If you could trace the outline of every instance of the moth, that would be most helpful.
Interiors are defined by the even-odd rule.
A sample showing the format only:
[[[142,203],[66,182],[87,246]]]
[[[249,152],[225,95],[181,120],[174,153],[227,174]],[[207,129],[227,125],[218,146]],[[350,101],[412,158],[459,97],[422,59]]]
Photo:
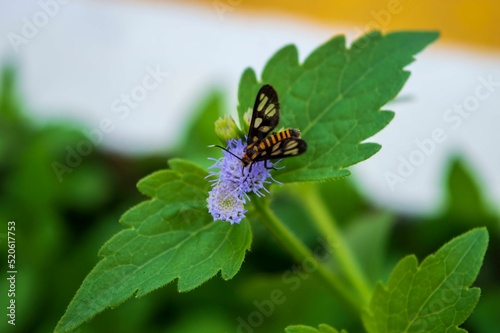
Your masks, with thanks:
[[[258,92],[254,106],[247,139],[247,145],[244,151],[242,162],[244,167],[251,166],[253,162],[264,161],[267,169],[267,160],[296,156],[305,152],[307,148],[307,143],[300,136],[300,131],[296,129],[289,129],[269,135],[268,134],[275,129],[279,122],[280,118],[280,106],[277,93],[271,85],[264,85]]]
[[[278,125],[280,118],[280,105],[277,92],[271,85],[267,84],[261,87],[256,97],[251,120],[247,137],[247,142],[242,159],[231,153],[234,156],[240,159],[244,168],[249,166],[251,171],[252,164],[263,160],[267,169],[274,169],[268,167],[267,162],[272,159],[278,159],[300,155],[306,151],[307,147],[306,141],[301,138],[299,130],[289,128],[276,133],[271,133]],[[227,150],[219,146],[221,149]]]

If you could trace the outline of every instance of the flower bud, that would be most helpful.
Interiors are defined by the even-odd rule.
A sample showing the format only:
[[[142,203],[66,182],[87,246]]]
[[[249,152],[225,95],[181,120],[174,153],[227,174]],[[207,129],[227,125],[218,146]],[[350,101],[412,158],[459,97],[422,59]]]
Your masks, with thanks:
[[[225,143],[229,140],[239,138],[242,136],[240,131],[234,120],[231,116],[227,115],[218,119],[215,123],[215,132],[217,136],[220,140]]]

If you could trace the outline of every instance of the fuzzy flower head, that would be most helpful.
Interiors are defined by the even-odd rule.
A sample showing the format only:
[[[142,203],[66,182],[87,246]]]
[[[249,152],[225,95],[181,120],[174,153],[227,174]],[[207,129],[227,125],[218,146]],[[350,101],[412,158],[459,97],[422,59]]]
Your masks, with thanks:
[[[229,222],[232,224],[239,223],[245,215],[246,211],[244,208],[242,199],[237,191],[236,191],[226,184],[221,184],[213,187],[209,194],[207,201],[210,215],[211,214],[215,220],[221,220]]]
[[[255,162],[250,166],[244,167],[240,158],[243,157],[246,144],[240,139],[238,140],[232,139],[228,141],[227,151],[223,151],[224,157],[215,161],[215,163],[209,168],[220,170],[211,172],[208,177],[218,177],[211,180],[213,188],[210,192],[207,200],[209,211],[216,220],[224,220],[233,223],[239,223],[244,216],[242,212],[242,217],[237,220],[226,219],[221,215],[217,215],[221,208],[218,205],[223,201],[227,203],[224,198],[218,201],[212,199],[224,192],[228,200],[231,196],[239,200],[229,201],[234,204],[232,205],[233,213],[226,216],[232,216],[242,211],[243,206],[249,198],[247,193],[255,193],[258,197],[270,192],[264,187],[275,181],[268,170],[273,167],[273,163],[267,160],[267,169],[263,161]],[[229,209],[229,206],[224,209]]]

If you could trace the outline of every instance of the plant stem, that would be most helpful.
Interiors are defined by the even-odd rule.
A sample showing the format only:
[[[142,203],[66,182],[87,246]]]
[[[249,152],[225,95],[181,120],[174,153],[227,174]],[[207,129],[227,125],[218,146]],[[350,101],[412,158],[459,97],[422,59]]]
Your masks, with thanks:
[[[304,204],[308,209],[313,218],[314,223],[323,236],[326,237],[328,243],[342,271],[348,280],[358,292],[362,299],[363,305],[367,305],[369,301],[371,293],[371,289],[364,274],[358,265],[357,261],[345,241],[334,218],[330,213],[325,205],[325,202],[319,193],[315,184],[305,184],[300,187],[301,199]]]
[[[359,312],[364,304],[360,303],[358,298],[354,296],[339,277],[335,275],[323,265],[307,247],[281,222],[271,210],[268,205],[267,201],[257,199],[253,201],[255,207],[260,215],[262,223],[271,233],[285,248],[294,258],[300,265],[308,261],[313,263],[316,268],[314,272],[318,278],[322,280],[333,294],[357,312]]]

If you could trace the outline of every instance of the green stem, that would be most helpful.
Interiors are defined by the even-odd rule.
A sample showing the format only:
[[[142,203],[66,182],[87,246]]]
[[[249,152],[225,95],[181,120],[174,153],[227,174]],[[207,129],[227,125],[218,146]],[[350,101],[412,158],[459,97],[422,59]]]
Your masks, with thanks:
[[[352,294],[341,279],[335,275],[322,264],[315,256],[273,213],[269,207],[267,202],[261,199],[253,200],[255,207],[260,215],[263,224],[280,243],[284,246],[287,251],[291,253],[295,260],[300,264],[302,264],[308,261],[313,261],[315,267],[317,267],[314,272],[318,278],[322,280],[333,294],[357,312],[361,310],[363,304],[360,304],[359,299]]]
[[[320,232],[326,239],[342,271],[354,288],[356,288],[362,299],[364,305],[368,304],[371,293],[371,289],[366,277],[358,265],[357,261],[345,241],[339,229],[335,220],[328,210],[323,199],[314,184],[305,184],[300,187],[300,196],[302,201],[312,216],[315,224]]]

